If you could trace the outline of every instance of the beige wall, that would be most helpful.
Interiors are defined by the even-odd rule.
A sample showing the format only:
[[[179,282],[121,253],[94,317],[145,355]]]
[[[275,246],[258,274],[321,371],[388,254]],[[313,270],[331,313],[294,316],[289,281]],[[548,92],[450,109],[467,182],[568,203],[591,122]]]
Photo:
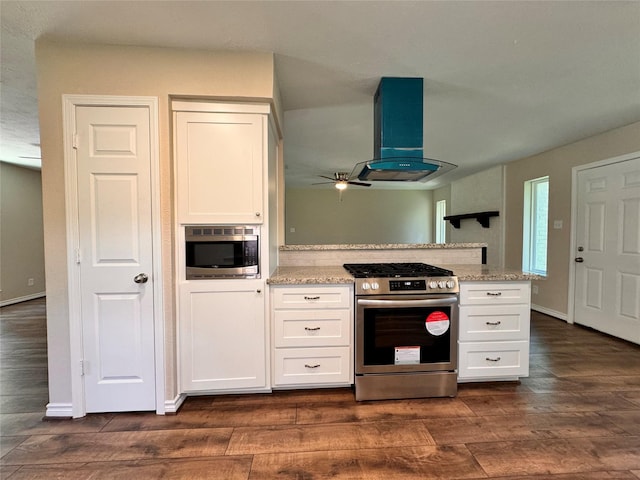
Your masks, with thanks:
[[[506,171],[505,195],[507,208],[506,217],[506,237],[505,262],[507,267],[522,268],[522,218],[524,193],[523,186],[525,181],[548,175],[549,183],[548,275],[546,280],[533,282],[540,293],[532,295],[532,303],[545,309],[561,318],[565,318],[568,311],[568,287],[571,270],[572,248],[570,244],[571,224],[571,204],[572,168],[629,153],[640,151],[640,121],[581,141],[507,164]],[[552,223],[560,219],[563,223],[563,229],[554,229]]]
[[[504,199],[503,194],[504,166],[497,166],[455,181],[451,185],[451,205],[449,209],[450,215],[459,215],[489,211],[498,211],[500,216],[490,218],[490,228],[485,228],[474,219],[466,219],[461,221],[460,228],[450,228],[447,243],[467,243],[472,242],[487,243],[487,264],[497,266],[503,266],[504,244],[503,240],[504,226]]]
[[[0,306],[43,296],[45,291],[45,273],[42,201],[42,184],[40,171],[21,167],[0,161]],[[28,285],[28,279],[33,279],[33,285]]]
[[[237,53],[155,48],[64,44],[37,41],[36,49],[41,140],[46,266],[49,345],[49,380],[50,402],[64,404],[71,402],[69,333],[66,251],[62,103],[62,94],[120,95],[127,96],[153,96],[159,99],[159,144],[162,241],[162,261],[164,266],[166,363],[166,399],[173,399],[177,392],[175,369],[175,330],[173,259],[173,216],[170,96],[177,96],[249,101],[254,100],[272,102],[276,110],[276,117],[281,118],[278,88],[274,80],[274,59],[271,53]]]
[[[286,244],[364,244],[387,243],[431,243],[433,239],[433,221],[432,192],[423,190],[367,190],[354,187],[344,191],[341,202],[337,189],[287,188],[285,194]]]

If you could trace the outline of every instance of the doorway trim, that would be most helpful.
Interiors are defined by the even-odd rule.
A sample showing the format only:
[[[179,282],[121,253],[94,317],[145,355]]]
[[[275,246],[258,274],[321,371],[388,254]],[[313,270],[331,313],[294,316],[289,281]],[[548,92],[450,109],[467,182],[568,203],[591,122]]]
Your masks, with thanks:
[[[574,324],[575,288],[575,263],[574,259],[577,234],[576,230],[578,203],[578,174],[582,171],[606,166],[640,157],[640,151],[636,151],[631,153],[609,158],[578,166],[572,168],[571,195],[571,223],[570,246],[570,255],[568,256],[569,270],[569,275],[567,317],[567,323]]]
[[[163,302],[164,296],[161,245],[161,218],[159,152],[158,97],[135,96],[83,95],[63,95],[63,135],[64,145],[66,233],[70,346],[70,362],[71,398],[70,415],[75,418],[86,416],[84,385],[82,370],[83,346],[82,331],[80,284],[80,271],[76,257],[79,251],[78,195],[77,182],[77,159],[74,147],[74,141],[76,126],[76,107],[84,106],[127,107],[147,107],[149,111],[151,202],[154,293],[153,297],[154,319],[155,393],[157,414],[165,414],[165,343],[164,307]]]

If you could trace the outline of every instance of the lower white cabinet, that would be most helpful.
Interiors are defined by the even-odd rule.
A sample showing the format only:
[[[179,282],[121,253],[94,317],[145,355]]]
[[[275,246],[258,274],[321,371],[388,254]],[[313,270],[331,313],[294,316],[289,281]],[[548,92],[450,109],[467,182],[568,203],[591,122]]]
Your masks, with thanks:
[[[271,286],[272,304],[273,360],[273,387],[314,387],[348,385],[353,384],[353,289],[348,285],[313,285],[291,286]]]
[[[530,281],[501,282],[481,281],[481,282],[460,282],[460,316],[458,364],[458,381],[512,380],[529,375],[530,311]]]
[[[186,282],[180,286],[179,336],[180,384],[182,392],[253,391],[268,390],[265,307],[264,280],[204,280]]]

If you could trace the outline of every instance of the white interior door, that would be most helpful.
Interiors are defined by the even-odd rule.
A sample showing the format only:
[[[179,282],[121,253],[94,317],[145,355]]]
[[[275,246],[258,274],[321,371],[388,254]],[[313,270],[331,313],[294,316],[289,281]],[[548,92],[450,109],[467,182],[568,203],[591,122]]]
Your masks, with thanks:
[[[156,410],[153,300],[151,197],[150,162],[150,111],[145,107],[77,106],[75,143],[77,166],[79,261],[85,407],[87,413],[144,410]]]
[[[640,157],[580,171],[577,175],[577,193],[576,243],[574,247],[575,279],[574,322],[640,344]]]

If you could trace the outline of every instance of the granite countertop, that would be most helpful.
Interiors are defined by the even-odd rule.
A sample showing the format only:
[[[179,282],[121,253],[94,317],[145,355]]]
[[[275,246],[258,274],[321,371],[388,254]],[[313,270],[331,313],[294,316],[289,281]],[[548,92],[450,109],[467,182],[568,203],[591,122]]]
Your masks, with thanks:
[[[289,266],[285,267],[278,267],[266,282],[271,285],[293,285],[316,284],[349,284],[354,283],[354,278],[341,266],[312,266],[306,267]],[[545,278],[538,275],[526,273],[520,271],[478,264],[470,265],[437,265],[441,267],[453,271],[460,281],[508,281],[537,280]]]
[[[311,266],[307,267],[289,266],[279,266],[266,282],[271,285],[292,285],[315,284],[354,284],[354,278],[341,266]]]
[[[393,249],[397,250],[402,249],[456,249],[479,248],[487,247],[488,243],[446,243],[442,244],[431,243],[427,244],[344,244],[322,245],[281,245],[279,248],[280,251],[313,251],[336,250],[382,250]]]
[[[440,267],[453,271],[460,281],[509,281],[538,280],[545,279],[542,276],[524,272],[517,270],[479,264],[454,264],[450,265],[437,265]]]

